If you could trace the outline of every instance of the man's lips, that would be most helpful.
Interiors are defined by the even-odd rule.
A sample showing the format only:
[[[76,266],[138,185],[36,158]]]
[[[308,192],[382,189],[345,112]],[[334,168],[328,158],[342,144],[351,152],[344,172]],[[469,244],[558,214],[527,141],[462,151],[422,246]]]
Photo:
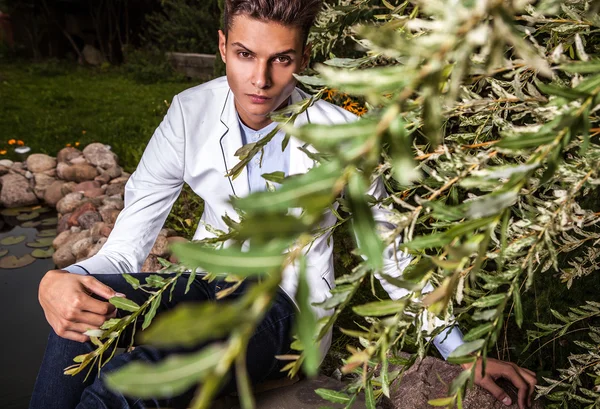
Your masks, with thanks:
[[[253,94],[247,94],[251,101],[254,103],[258,104],[265,103],[271,99],[271,98],[264,96]]]

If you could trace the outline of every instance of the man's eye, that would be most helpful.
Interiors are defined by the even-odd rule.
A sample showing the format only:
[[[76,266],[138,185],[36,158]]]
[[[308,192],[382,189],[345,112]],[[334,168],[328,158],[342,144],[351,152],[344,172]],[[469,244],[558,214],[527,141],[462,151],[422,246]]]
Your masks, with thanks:
[[[288,63],[292,60],[288,57],[284,56],[278,56],[280,57],[276,57],[276,62],[281,63]]]
[[[239,52],[238,55],[243,58],[248,58],[250,57],[250,53],[248,52],[241,51],[243,52]]]

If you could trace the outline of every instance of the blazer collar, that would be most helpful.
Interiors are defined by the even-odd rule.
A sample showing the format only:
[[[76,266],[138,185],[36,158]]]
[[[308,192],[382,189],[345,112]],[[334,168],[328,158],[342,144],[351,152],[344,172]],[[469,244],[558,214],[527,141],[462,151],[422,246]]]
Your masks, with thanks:
[[[229,88],[220,117],[220,123],[222,127],[222,134],[220,138],[220,143],[225,167],[228,171],[234,167],[239,161],[238,157],[234,155],[242,146],[242,139],[232,91]],[[290,147],[289,175],[304,173],[316,164],[303,152],[299,149],[305,144],[303,142],[292,136],[289,141]],[[228,177],[233,194],[238,197],[243,197],[249,195],[249,188],[247,171],[245,167],[237,178]],[[291,103],[297,103],[309,97],[296,88],[292,93],[291,98]],[[299,126],[311,122],[307,110],[296,118],[294,125]]]

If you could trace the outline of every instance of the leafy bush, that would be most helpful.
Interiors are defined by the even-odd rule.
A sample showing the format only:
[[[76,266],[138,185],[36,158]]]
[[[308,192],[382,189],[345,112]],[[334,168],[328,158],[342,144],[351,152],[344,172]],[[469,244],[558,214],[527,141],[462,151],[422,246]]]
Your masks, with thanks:
[[[137,82],[143,84],[154,84],[159,82],[172,81],[179,81],[184,80],[182,76],[176,73],[167,58],[164,52],[155,47],[145,47],[147,48],[133,50],[128,53],[126,62],[124,66],[125,71]]]
[[[162,0],[162,11],[151,14],[146,18],[149,25],[148,32],[148,40],[157,45],[163,50],[169,51],[214,54],[217,50],[217,32],[220,27],[218,0]]]
[[[302,353],[286,367],[293,374],[302,368],[310,375],[317,371],[316,334],[322,334],[355,299],[357,289],[381,270],[383,246],[402,236],[400,248],[414,256],[402,279],[385,278],[392,284],[405,289],[410,296],[396,303],[385,300],[353,306],[364,329],[347,332],[361,341],[341,370],[356,375],[346,394],[349,401],[364,389],[368,407],[389,391],[389,356],[411,341],[417,349],[410,362],[425,354],[429,345],[419,327],[420,314],[435,315],[452,324],[451,312],[467,327],[466,344],[451,354],[449,361],[465,363],[491,354],[499,339],[508,337],[507,328],[529,329],[529,342],[551,336],[560,339],[572,328],[585,322],[586,340],[573,342],[579,350],[568,358],[567,366],[538,390],[552,402],[547,407],[597,407],[600,402],[599,303],[597,289],[578,304],[549,310],[558,323],[536,323],[536,315],[524,310],[537,279],[565,281],[564,292],[597,274],[600,263],[600,213],[597,208],[600,179],[600,68],[598,30],[600,22],[594,3],[578,0],[567,3],[543,1],[534,6],[520,1],[452,2],[441,0],[384,3],[387,10],[376,13],[372,23],[351,29],[367,52],[358,58],[333,58],[317,68],[318,76],[300,77],[301,82],[315,90],[314,97],[283,112],[272,116],[288,131],[316,148],[322,165],[299,177],[284,180],[279,191],[258,193],[234,203],[242,212],[241,223],[229,223],[230,230],[211,240],[178,248],[177,254],[188,268],[205,268],[214,273],[239,272],[240,259],[269,261],[260,271],[270,271],[251,293],[229,307],[228,338],[205,354],[187,357],[205,366],[195,379],[186,379],[186,386],[201,380],[203,385],[193,408],[207,408],[227,368],[235,365],[244,409],[253,406],[243,362],[246,343],[281,280],[282,267],[297,260],[302,271],[303,249],[311,244],[317,228],[328,198],[353,215],[352,230],[359,240],[356,252],[365,257],[352,271],[336,279],[335,296],[325,302],[336,311],[329,321],[316,323],[310,314],[306,283],[301,272],[297,300],[301,310],[295,347]],[[334,126],[310,125],[295,130],[288,124],[330,88],[363,99],[369,112],[357,123]],[[369,207],[374,200],[364,194],[373,177],[382,177],[391,196],[380,203],[393,207],[391,219],[399,227],[381,237],[375,230]],[[112,375],[114,388],[126,391],[139,372],[154,371],[154,382],[168,382],[160,377],[167,364],[153,368],[129,366]],[[170,315],[162,319],[160,331],[146,333],[146,341],[165,340],[167,329],[211,321],[209,316],[177,321]],[[434,404],[455,406],[474,377],[473,369],[463,372],[449,387],[449,397]],[[230,173],[234,177],[274,134],[240,153],[240,162]],[[258,239],[255,228],[268,220],[285,220],[279,231],[264,231]],[[108,345],[112,331],[120,331],[127,322],[121,321],[98,336]],[[337,9],[328,7],[322,21],[336,19]],[[320,49],[330,50],[331,36],[323,34]],[[286,215],[288,207],[305,207],[300,216]],[[96,359],[92,352],[75,370],[81,370]],[[433,282],[437,289],[425,295],[421,294],[426,282]],[[362,11],[372,10],[369,0],[355,3]],[[246,239],[251,241],[250,252],[238,250]],[[351,219],[340,213],[336,229]],[[295,245],[285,258],[280,253],[292,241]],[[136,308],[136,314],[144,314],[149,304]],[[327,186],[318,191],[309,188],[318,183]],[[226,240],[235,244],[225,249],[219,245]],[[334,32],[347,32],[342,23]],[[172,267],[180,274],[185,267]],[[345,199],[337,198],[345,188]]]

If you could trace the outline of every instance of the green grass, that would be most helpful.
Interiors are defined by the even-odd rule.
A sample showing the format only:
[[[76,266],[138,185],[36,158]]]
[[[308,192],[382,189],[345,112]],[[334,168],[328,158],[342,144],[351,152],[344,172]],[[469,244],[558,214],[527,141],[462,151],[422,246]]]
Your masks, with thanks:
[[[99,142],[110,145],[119,158],[120,165],[130,173],[134,171],[149,140],[164,116],[174,95],[197,84],[176,77],[154,84],[141,84],[135,81],[121,68],[92,68],[53,62],[35,64],[7,63],[3,61],[0,67],[0,159],[23,160],[14,150],[15,145],[8,145],[11,139],[23,141],[25,145],[31,147],[31,153],[44,153],[54,156],[68,144],[82,148],[92,142]],[[191,238],[203,208],[203,202],[186,186],[181,196],[175,204],[166,224],[185,237]]]
[[[6,149],[7,153],[1,156],[17,159],[8,143],[10,139],[22,140],[32,151],[56,155],[59,150],[68,144],[79,142],[81,147],[93,142],[100,142],[111,145],[125,170],[132,171],[137,164],[145,146],[162,119],[174,95],[197,84],[188,81],[176,80],[149,85],[136,83],[120,69],[114,68],[103,70],[55,63],[35,64],[7,64],[3,62],[0,68],[0,150]]]

